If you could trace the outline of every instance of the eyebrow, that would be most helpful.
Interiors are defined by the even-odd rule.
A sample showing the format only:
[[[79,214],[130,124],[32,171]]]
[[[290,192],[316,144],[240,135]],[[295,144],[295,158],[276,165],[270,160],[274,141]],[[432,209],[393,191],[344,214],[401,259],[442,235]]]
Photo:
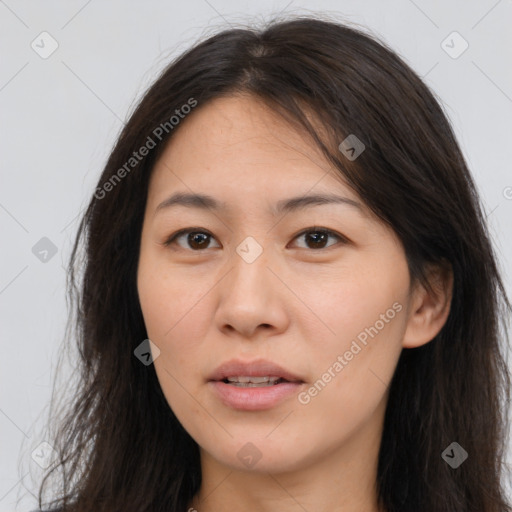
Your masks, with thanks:
[[[328,194],[317,194],[313,195],[294,197],[278,201],[272,209],[275,215],[299,210],[314,206],[330,204],[343,204],[351,206],[363,211],[362,205],[358,202],[348,198],[336,195]],[[203,194],[189,193],[178,192],[167,198],[158,205],[155,210],[155,215],[161,210],[170,208],[178,205],[191,208],[196,208],[204,210],[210,209],[216,211],[225,211],[227,208],[227,204],[218,200],[211,196]]]

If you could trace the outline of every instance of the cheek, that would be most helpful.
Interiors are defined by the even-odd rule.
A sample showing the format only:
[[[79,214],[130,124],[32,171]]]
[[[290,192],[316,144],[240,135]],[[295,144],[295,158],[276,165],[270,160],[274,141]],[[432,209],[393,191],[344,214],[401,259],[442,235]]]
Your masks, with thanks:
[[[155,369],[160,385],[168,403],[183,424],[189,424],[190,417],[200,417],[201,411],[197,410],[197,405],[190,397],[189,393],[196,394],[198,383],[194,377],[201,373],[201,365],[209,356],[202,343],[211,324],[211,297],[207,293],[213,285],[204,277],[193,277],[186,273],[160,268],[157,261],[141,260],[138,279],[139,297],[148,336],[160,349],[160,356],[154,360]]]
[[[166,400],[181,422],[187,424],[190,417],[200,416],[201,412],[188,393],[194,391],[195,383],[192,376],[199,372],[199,364],[202,359],[200,340],[204,339],[204,331],[209,323],[206,311],[208,307],[207,286],[193,283],[194,280],[182,273],[164,268],[154,259],[147,257],[140,260],[138,276],[138,284],[139,298],[147,332],[148,338],[158,346],[160,353],[154,362],[155,371]]]
[[[318,272],[307,278],[302,277],[294,283],[296,293],[308,310],[307,315],[313,320],[306,324],[310,330],[304,339],[317,339],[321,337],[324,346],[342,349],[360,334],[363,339],[365,330],[376,326],[377,330],[388,332],[390,324],[395,324],[405,316],[398,313],[397,309],[405,310],[408,286],[408,270],[405,262],[395,261],[391,267],[373,260],[368,262],[363,261],[338,268],[334,272],[331,268],[323,272]]]
[[[208,319],[207,311],[208,299],[207,293],[212,284],[200,278],[194,278],[187,273],[181,272],[177,269],[173,270],[148,257],[147,259],[141,258],[138,275],[138,286],[139,298],[148,336],[163,348],[171,350],[175,343],[182,347],[190,347],[193,340],[200,338],[197,334],[201,332]],[[183,343],[186,339],[189,343]]]
[[[409,279],[406,262],[396,262],[393,268],[375,263],[358,271],[343,273],[325,280],[317,276],[321,291],[311,283],[303,282],[302,295],[304,302],[310,304],[318,318],[313,323],[309,323],[308,331],[303,333],[304,339],[315,340],[316,347],[321,346],[322,350],[314,350],[312,368],[322,399],[332,403],[337,401],[349,410],[358,408],[372,396],[378,401],[389,384],[402,349],[402,340],[406,325],[406,303]]]
[[[321,432],[326,439],[346,439],[364,431],[365,425],[370,425],[378,410],[381,415],[385,408],[385,398],[401,352],[401,341],[404,330],[405,307],[400,310],[399,301],[392,302],[393,297],[383,297],[379,300],[361,295],[360,297],[353,295],[352,300],[343,302],[344,306],[336,315],[332,315],[326,319],[335,330],[336,336],[330,334],[322,339],[316,338],[323,348],[311,354],[312,365],[314,369],[310,386],[301,397],[299,408],[303,408],[304,422],[310,432]],[[380,314],[384,315],[385,320],[381,320]],[[324,442],[318,439],[318,444]]]

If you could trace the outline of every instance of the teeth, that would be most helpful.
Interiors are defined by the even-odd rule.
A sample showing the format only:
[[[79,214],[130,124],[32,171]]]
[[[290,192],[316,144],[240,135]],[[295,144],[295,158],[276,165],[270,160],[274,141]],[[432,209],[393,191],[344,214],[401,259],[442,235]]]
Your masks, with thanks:
[[[273,382],[270,381],[263,383],[251,383],[233,382],[229,382],[230,385],[237,387],[251,388],[256,387],[268,387],[272,386],[277,385],[277,382]]]
[[[247,384],[246,388],[247,387],[253,387],[261,385],[274,385],[281,377],[273,376],[258,377],[252,376],[236,376],[234,377],[228,377],[227,379],[230,383],[235,384]]]

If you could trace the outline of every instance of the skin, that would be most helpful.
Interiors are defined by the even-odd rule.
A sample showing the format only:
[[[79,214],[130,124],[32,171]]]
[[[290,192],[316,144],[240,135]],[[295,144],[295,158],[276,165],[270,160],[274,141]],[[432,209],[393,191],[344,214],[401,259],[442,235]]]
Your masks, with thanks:
[[[313,144],[255,98],[239,95],[215,100],[200,106],[182,122],[154,168],[149,188],[141,241],[137,288],[149,339],[161,350],[153,363],[164,395],[180,422],[200,447],[203,484],[190,506],[201,512],[221,512],[233,509],[267,511],[377,511],[376,487],[377,461],[390,382],[402,349],[416,347],[433,340],[447,319],[451,297],[451,277],[432,270],[433,294],[411,281],[403,247],[394,232],[375,217],[328,163]],[[239,411],[226,406],[211,391],[206,379],[220,364],[235,357],[247,360],[265,357],[303,378],[302,392],[306,391],[348,350],[358,335],[394,306],[402,308],[362,348],[308,403],[300,403],[297,394],[264,411]],[[316,205],[276,217],[270,209],[278,200],[320,192],[333,193],[361,203],[361,209],[345,204]],[[176,191],[208,194],[228,204],[225,212],[178,206],[156,210],[158,205]],[[250,264],[235,251],[248,235],[255,239],[264,252]],[[164,243],[174,232],[187,228],[213,235],[201,246],[183,236],[167,247]],[[255,445],[262,457],[249,469],[236,455],[248,441]],[[316,227],[332,230],[348,240],[327,237],[321,245],[303,230]]]

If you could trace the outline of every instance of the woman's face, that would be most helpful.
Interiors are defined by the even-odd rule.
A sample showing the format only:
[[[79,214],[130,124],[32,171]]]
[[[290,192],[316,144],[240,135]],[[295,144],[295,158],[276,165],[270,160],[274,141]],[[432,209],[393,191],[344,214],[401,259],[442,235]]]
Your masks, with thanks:
[[[138,275],[138,290],[148,336],[161,352],[153,363],[164,395],[179,421],[200,446],[202,456],[231,468],[278,472],[296,470],[343,453],[358,454],[363,464],[379,447],[388,386],[407,336],[408,323],[414,308],[405,253],[395,234],[368,211],[356,194],[343,183],[314,146],[256,100],[247,96],[217,99],[199,108],[182,122],[152,173],[142,234]],[[346,199],[335,202],[306,199],[320,194]],[[211,204],[184,198],[191,194],[209,195]],[[286,378],[277,384],[262,381],[264,376]],[[223,382],[226,377],[253,382]],[[182,201],[168,201],[175,194],[181,194]],[[191,229],[174,238],[178,231]]]

